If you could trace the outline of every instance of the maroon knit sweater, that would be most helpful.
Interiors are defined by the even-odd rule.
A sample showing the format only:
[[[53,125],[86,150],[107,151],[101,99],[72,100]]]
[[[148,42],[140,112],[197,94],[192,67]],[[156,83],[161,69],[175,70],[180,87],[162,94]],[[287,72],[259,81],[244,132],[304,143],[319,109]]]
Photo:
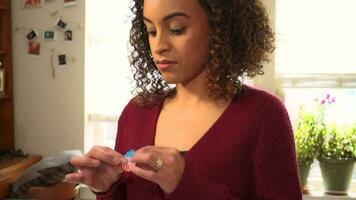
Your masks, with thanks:
[[[97,200],[112,200],[116,199],[129,200],[159,200],[163,199],[180,200],[223,200],[258,199],[284,199],[289,200],[302,199],[302,195],[298,175],[293,135],[288,115],[282,103],[275,97],[261,90],[245,86],[242,93],[236,96],[221,116],[204,135],[184,156],[186,166],[182,177],[176,189],[167,197],[157,184],[143,179],[131,173],[124,172],[119,179],[107,192],[97,194]],[[136,150],[147,145],[154,145],[157,120],[161,109],[164,98],[162,97],[157,105],[140,107],[132,100],[125,108],[119,120],[118,131],[115,150],[123,154],[132,149]]]

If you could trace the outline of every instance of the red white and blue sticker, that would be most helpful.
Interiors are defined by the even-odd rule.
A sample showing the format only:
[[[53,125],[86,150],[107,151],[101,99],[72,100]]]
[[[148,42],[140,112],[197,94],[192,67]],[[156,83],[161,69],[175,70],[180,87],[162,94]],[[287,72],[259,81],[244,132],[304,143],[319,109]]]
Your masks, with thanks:
[[[124,156],[129,159],[130,158],[135,154],[135,150],[131,149],[133,150],[128,151]]]
[[[136,164],[132,162],[131,161],[131,157],[135,154],[135,150],[131,149],[133,150],[128,151],[124,156],[127,160],[127,162],[126,163],[122,165],[124,171],[129,172],[131,171],[131,166]]]

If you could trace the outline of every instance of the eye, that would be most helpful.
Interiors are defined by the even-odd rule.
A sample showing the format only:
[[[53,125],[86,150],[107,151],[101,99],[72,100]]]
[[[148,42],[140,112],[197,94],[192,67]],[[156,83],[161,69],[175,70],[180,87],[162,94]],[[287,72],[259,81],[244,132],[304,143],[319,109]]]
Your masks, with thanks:
[[[147,30],[147,34],[150,36],[154,36],[152,37],[156,36],[156,31],[151,31]]]
[[[177,29],[171,29],[171,32],[176,35],[180,35],[184,33],[185,32],[185,28],[181,28]]]

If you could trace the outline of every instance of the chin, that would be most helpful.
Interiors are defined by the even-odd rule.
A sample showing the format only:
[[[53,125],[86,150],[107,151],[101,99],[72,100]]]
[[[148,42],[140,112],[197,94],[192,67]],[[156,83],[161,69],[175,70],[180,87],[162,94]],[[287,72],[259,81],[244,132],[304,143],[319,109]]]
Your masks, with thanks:
[[[176,84],[180,82],[177,77],[169,76],[164,76],[163,74],[163,78],[165,81],[165,83],[170,84]]]

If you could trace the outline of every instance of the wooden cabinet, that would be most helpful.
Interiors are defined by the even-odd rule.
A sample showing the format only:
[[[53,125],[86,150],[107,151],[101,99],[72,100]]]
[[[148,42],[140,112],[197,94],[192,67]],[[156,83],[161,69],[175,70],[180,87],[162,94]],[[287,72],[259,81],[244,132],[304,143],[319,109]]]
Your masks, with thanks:
[[[14,150],[14,114],[13,91],[13,70],[12,66],[11,29],[11,0],[0,0],[0,80],[0,143],[0,151],[5,151]]]

